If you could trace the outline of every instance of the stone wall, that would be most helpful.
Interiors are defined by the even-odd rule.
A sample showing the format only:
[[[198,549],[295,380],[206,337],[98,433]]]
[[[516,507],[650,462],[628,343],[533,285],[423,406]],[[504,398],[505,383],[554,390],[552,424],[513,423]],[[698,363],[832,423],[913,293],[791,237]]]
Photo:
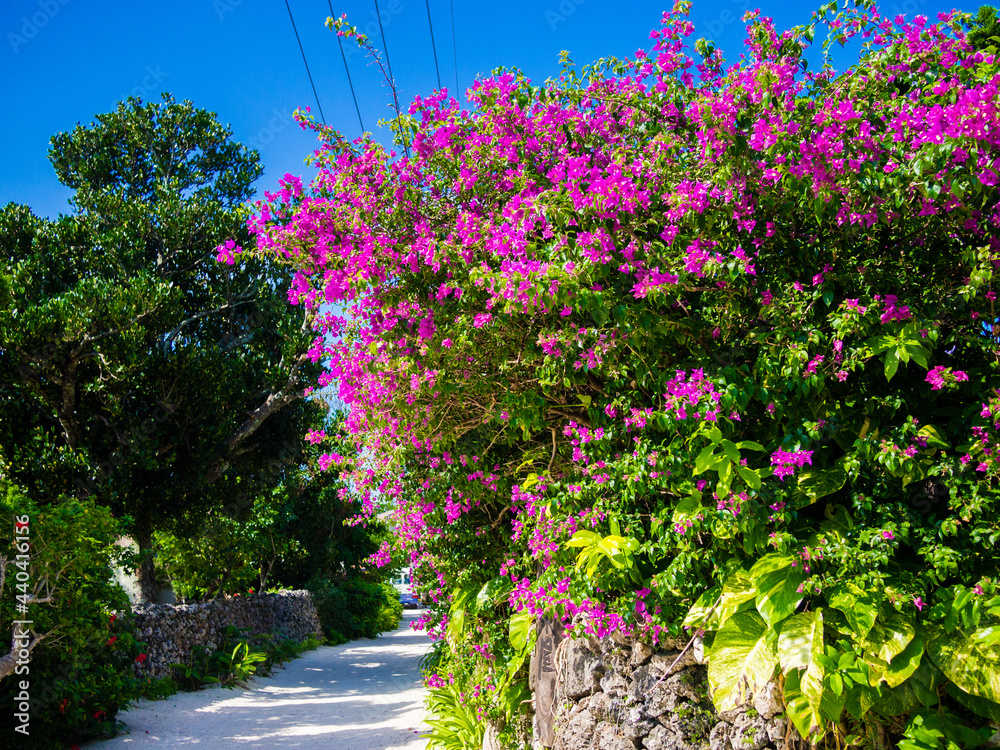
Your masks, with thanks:
[[[322,632],[318,615],[309,591],[300,590],[269,594],[259,594],[219,599],[204,603],[185,605],[163,604],[140,604],[132,607],[136,630],[136,638],[146,644],[147,659],[137,666],[142,674],[154,677],[169,676],[171,663],[190,663],[192,651],[200,645],[214,652],[220,645],[226,626],[249,629],[252,635],[275,634],[279,637],[300,641],[311,635],[322,639]]]
[[[630,643],[617,638],[574,640],[567,638],[555,649],[556,683],[554,750],[765,750],[791,750],[799,744],[786,738],[791,727],[784,717],[778,686],[772,684],[755,701],[732,711],[717,713],[708,696],[707,671],[701,649],[676,642],[673,648],[656,651],[642,642]],[[535,747],[539,747],[537,727]]]

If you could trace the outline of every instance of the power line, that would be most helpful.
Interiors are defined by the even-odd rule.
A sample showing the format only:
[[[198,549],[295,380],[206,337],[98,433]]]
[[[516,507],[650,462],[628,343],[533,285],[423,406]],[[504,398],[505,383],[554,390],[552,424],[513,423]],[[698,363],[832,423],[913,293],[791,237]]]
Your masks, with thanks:
[[[397,123],[399,123],[401,116],[396,89],[395,79],[392,73],[391,62],[387,47],[380,11],[378,5],[378,0],[374,0],[374,3],[384,50],[389,74],[391,91],[393,96],[394,106],[397,116]],[[407,158],[409,158],[409,150],[404,137],[403,144]],[[402,139],[402,133],[400,135]]]
[[[429,5],[429,0],[425,0],[432,45],[432,49],[434,58],[437,77],[438,87],[439,91],[442,87],[435,43]]]
[[[286,5],[293,28],[302,56],[308,76],[324,126],[326,125],[325,116],[323,112],[315,85],[308,64],[305,52],[301,42],[288,0],[285,0]]]
[[[453,44],[454,71],[455,73],[455,94],[456,100],[459,95],[459,86],[457,62],[457,47],[455,30],[454,11],[454,0],[451,0],[450,3]]]
[[[356,96],[346,58],[343,48],[341,36],[337,33],[337,38],[344,65],[357,114],[362,133],[366,132],[365,131]],[[331,19],[334,15],[332,7],[332,1],[328,0],[328,4],[330,11]]]

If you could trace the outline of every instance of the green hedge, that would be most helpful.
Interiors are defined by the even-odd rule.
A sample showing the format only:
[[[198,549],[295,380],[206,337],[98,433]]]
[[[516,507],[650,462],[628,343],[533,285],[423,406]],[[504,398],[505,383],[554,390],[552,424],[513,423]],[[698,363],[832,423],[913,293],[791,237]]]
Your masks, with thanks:
[[[313,576],[305,586],[312,593],[326,638],[330,642],[336,644],[362,637],[376,638],[380,633],[398,628],[402,613],[402,606],[395,588],[389,584],[352,580],[335,583],[321,576]]]

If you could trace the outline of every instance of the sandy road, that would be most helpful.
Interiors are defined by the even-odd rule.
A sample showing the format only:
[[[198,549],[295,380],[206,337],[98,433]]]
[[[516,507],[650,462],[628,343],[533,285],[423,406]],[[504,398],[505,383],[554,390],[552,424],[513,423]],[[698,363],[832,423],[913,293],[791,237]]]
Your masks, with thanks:
[[[422,723],[424,693],[417,662],[431,648],[428,637],[409,628],[418,613],[406,611],[400,628],[373,640],[364,639],[335,647],[321,647],[275,670],[271,677],[254,680],[250,690],[209,689],[191,693],[180,693],[162,701],[144,701],[119,717],[131,731],[111,740],[87,744],[88,750],[112,750],[138,748],[193,748],[211,750],[236,747],[314,750],[423,750],[427,742],[418,738],[427,729]]]

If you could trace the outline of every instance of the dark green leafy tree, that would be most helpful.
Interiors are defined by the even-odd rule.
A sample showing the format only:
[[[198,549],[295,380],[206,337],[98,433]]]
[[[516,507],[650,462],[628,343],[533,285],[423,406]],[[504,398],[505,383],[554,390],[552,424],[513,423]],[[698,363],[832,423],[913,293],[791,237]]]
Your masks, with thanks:
[[[169,578],[174,591],[185,600],[204,600],[220,595],[267,589],[269,585],[302,589],[313,578],[342,585],[347,580],[361,579],[373,584],[386,579],[394,572],[393,567],[378,569],[367,559],[378,550],[380,542],[389,538],[389,531],[381,521],[355,525],[349,521],[362,509],[338,470],[321,471],[319,466],[329,452],[346,452],[347,444],[332,435],[342,427],[342,415],[336,414],[325,422],[327,434],[320,445],[306,446],[297,465],[286,465],[275,479],[275,485],[256,494],[246,509],[234,515],[225,508],[212,510],[199,520],[197,534],[189,535],[164,531],[155,533],[157,564]],[[324,426],[325,411],[321,400],[313,399],[316,433]]]
[[[40,499],[63,494],[92,495],[119,515],[133,516],[136,542],[146,551],[154,529],[190,525],[210,509],[225,507],[236,514],[283,465],[295,462],[307,414],[302,397],[315,367],[305,353],[311,330],[311,315],[290,311],[285,302],[288,282],[274,264],[259,261],[232,267],[216,261],[216,247],[228,241],[247,246],[245,204],[261,171],[256,153],[238,144],[211,113],[167,96],[160,103],[124,102],[114,111],[53,138],[50,158],[61,181],[75,190],[72,215],[53,220],[37,217],[25,206],[12,204],[0,209],[0,460],[11,477]],[[152,560],[145,557],[140,578],[147,596],[156,588]]]
[[[1000,21],[997,14],[997,8],[985,5],[980,7],[974,20],[974,24],[968,35],[968,41],[974,49],[984,51],[991,47],[995,49],[1000,45]]]

